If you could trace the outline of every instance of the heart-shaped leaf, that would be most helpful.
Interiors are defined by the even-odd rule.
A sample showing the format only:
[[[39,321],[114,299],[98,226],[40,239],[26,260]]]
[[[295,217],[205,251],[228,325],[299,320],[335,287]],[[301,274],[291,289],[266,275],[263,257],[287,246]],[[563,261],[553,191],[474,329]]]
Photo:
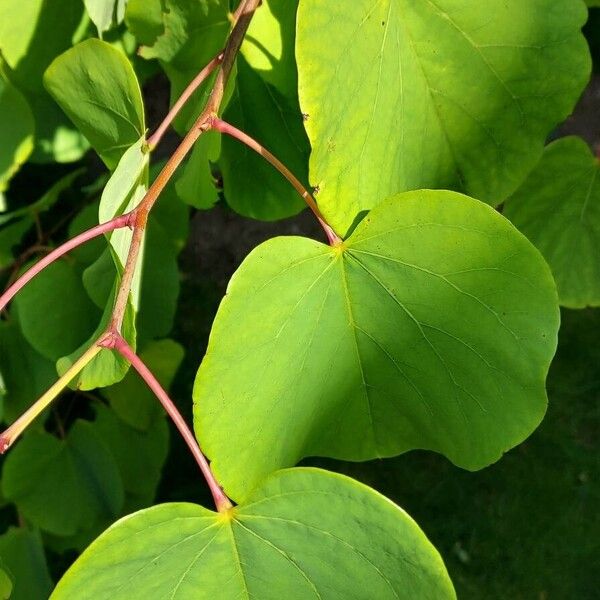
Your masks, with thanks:
[[[358,0],[342,3],[302,0],[298,14],[297,52],[300,105],[309,116],[306,126],[313,151],[310,162],[310,183],[319,186],[319,207],[337,232],[344,235],[360,212],[373,206],[374,201],[404,190],[429,187],[458,189],[496,205],[516,188],[541,155],[545,139],[554,126],[568,116],[588,79],[591,65],[587,45],[580,31],[588,13],[580,0],[424,0],[417,2],[390,0]]]
[[[163,598],[193,598],[197,600],[220,598],[258,598],[268,600],[317,598],[335,600],[365,599],[448,600],[456,597],[440,556],[411,518],[394,504],[371,489],[348,478],[315,469],[294,469],[276,473],[251,495],[246,504],[232,509],[226,514],[218,514],[194,504],[166,504],[142,511],[115,524],[89,547],[65,575],[51,596],[53,600],[90,597],[100,600]]]
[[[540,250],[550,265],[557,284],[560,304],[572,308],[600,305],[600,162],[583,140],[576,137],[567,137],[554,142],[547,147],[541,160],[524,183],[507,202],[503,212]]]
[[[270,471],[296,464],[303,457],[317,455],[356,460],[395,455],[417,447],[442,452],[457,465],[476,470],[496,461],[502,453],[524,440],[540,422],[546,409],[545,377],[556,347],[559,315],[555,286],[548,268],[538,251],[503,217],[487,205],[453,192],[419,191],[394,196],[372,211],[344,243],[335,248],[301,237],[275,238],[253,250],[233,277],[213,325],[207,353],[200,368],[194,388],[196,434],[228,494],[239,501]]]

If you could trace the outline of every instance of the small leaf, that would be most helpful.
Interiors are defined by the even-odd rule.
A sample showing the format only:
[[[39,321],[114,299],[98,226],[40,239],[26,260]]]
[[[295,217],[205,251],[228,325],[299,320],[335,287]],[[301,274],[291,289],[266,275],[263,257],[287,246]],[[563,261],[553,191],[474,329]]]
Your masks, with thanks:
[[[198,209],[207,210],[213,207],[219,199],[209,161],[214,162],[219,158],[221,146],[220,135],[213,131],[208,131],[200,137],[195,144],[189,157],[176,181],[176,191],[179,198],[189,205]]]
[[[124,54],[109,44],[96,39],[90,39],[78,44],[54,60],[44,74],[44,85],[65,112],[89,141],[110,169],[114,169],[126,149],[138,141],[145,133],[145,126],[143,104],[140,88],[132,66]]]
[[[522,185],[506,203],[503,212],[530,240],[542,253],[550,265],[557,284],[560,303],[568,308],[582,308],[586,306],[600,306],[600,162],[581,138],[567,137],[554,142],[547,147],[541,160]]]
[[[26,435],[6,458],[3,471],[2,490],[5,497],[16,504],[22,515],[43,530],[59,535],[71,535],[90,526],[100,517],[110,519],[119,515],[124,499],[123,484],[114,458],[89,423],[77,420],[64,441],[44,432],[36,432]]]
[[[545,378],[556,347],[559,313],[554,282],[541,254],[503,217],[487,205],[456,193],[441,191],[418,191],[393,196],[371,212],[340,247],[332,247],[301,237],[274,238],[255,249],[235,273],[215,319],[208,347],[194,386],[196,434],[227,494],[241,501],[266,474],[314,455],[355,461],[396,455],[414,448],[438,451],[460,466],[474,471],[498,460],[503,453],[521,442],[538,426],[546,410]]]
[[[0,536],[0,558],[10,571],[15,586],[10,600],[29,600],[47,598],[50,593],[52,586],[41,538],[38,532],[20,528],[10,528],[7,532]]]
[[[138,430],[147,431],[156,420],[157,416],[162,414],[162,409],[158,400],[137,373],[130,371],[122,382],[103,390],[103,394],[109,401],[114,411],[125,423]],[[168,339],[152,342],[139,355],[165,389],[169,388],[183,359],[184,351],[180,345]]]
[[[89,547],[64,576],[50,598],[56,600],[89,596],[98,600],[118,598],[139,599],[180,596],[200,600],[218,598],[258,598],[266,600],[317,598],[339,599],[362,598],[406,600],[448,600],[456,597],[441,557],[415,523],[405,512],[371,489],[348,478],[315,469],[295,469],[276,473],[252,494],[245,505],[236,507],[226,514],[219,514],[193,504],[164,504],[138,513],[116,524]]]
[[[588,47],[580,29],[588,16],[582,2],[570,0],[431,0],[416,2],[363,0],[334,4],[320,0],[303,0],[299,5],[296,53],[298,63],[300,105],[309,118],[305,123],[311,145],[310,183],[319,187],[318,205],[332,227],[344,236],[360,212],[373,207],[375,201],[401,191],[420,188],[448,188],[462,190],[495,206],[511,194],[538,160],[549,132],[570,114],[589,77],[591,64]]]
[[[112,27],[113,23],[120,24],[123,19],[124,8],[126,0],[84,0],[84,4],[86,8],[87,12],[98,31],[99,37],[102,38],[104,32],[108,31]]]

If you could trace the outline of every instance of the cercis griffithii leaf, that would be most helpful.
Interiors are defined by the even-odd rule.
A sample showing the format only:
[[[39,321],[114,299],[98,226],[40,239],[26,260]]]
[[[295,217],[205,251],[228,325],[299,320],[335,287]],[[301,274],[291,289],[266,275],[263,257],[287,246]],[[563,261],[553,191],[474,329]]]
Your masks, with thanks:
[[[417,447],[442,452],[456,464],[469,469],[483,468],[528,436],[540,422],[546,409],[545,376],[556,347],[559,313],[554,282],[540,253],[503,217],[487,205],[453,192],[419,191],[394,196],[372,211],[340,247],[331,247],[301,237],[275,238],[254,249],[233,277],[213,326],[207,353],[197,375],[194,392],[196,433],[227,493],[237,500],[243,499],[267,473],[314,454],[356,460],[395,455]]]
[[[298,62],[300,106],[309,116],[306,126],[313,152],[310,163],[311,184],[320,186],[319,206],[334,229],[345,235],[358,213],[373,206],[373,202],[403,190],[428,187],[461,189],[480,199],[496,205],[513,192],[541,154],[547,134],[570,113],[590,74],[589,51],[580,30],[588,14],[581,0],[421,0],[357,0],[350,2],[302,0],[299,7],[296,53]]]
[[[295,469],[276,473],[249,497],[246,503],[222,515],[193,504],[164,504],[138,513],[116,523],[87,549],[60,581],[51,598],[55,600],[90,597],[100,600],[145,600],[149,598],[198,599],[259,598],[263,600],[302,600],[310,598],[333,600],[393,600],[451,600],[455,594],[440,556],[411,518],[391,502],[365,486],[345,477],[314,469]]]
[[[561,305],[573,308],[600,305],[600,162],[583,140],[576,137],[568,137],[554,142],[547,147],[541,160],[523,184],[505,204],[504,213],[538,248],[549,263],[556,281]]]
[[[89,39],[75,46],[55,59],[45,72],[44,84],[49,92],[88,140],[110,169],[114,169],[125,150],[145,134],[143,103],[140,88],[132,66],[124,54],[109,44],[96,39]]]

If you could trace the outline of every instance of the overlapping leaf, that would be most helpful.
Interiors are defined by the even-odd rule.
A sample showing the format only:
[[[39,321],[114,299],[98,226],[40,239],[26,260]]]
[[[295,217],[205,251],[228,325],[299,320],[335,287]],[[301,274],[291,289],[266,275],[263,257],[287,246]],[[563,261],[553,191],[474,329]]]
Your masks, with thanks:
[[[45,72],[44,79],[45,87],[88,140],[110,169],[114,169],[125,150],[138,141],[145,133],[143,104],[139,85],[132,67],[125,55],[109,44],[96,39],[90,39],[78,44],[55,59]]]
[[[22,163],[26,161],[33,149],[34,120],[30,108],[22,94],[3,76],[0,62],[0,185],[0,197],[7,188],[9,180],[16,172]]]
[[[556,346],[559,317],[555,286],[543,257],[509,222],[487,205],[453,192],[418,191],[394,196],[375,209],[341,246],[333,248],[303,237],[275,238],[254,249],[233,277],[214,323],[206,355],[198,373],[194,391],[196,433],[220,481],[236,501],[244,498],[267,473],[313,455],[359,460],[395,455],[417,447],[441,452],[459,466],[477,470],[497,460],[503,452],[524,440],[538,425],[546,409],[545,377]]]
[[[43,530],[60,535],[72,535],[89,526],[100,518],[110,519],[118,515],[124,501],[123,484],[114,458],[90,425],[82,421],[77,421],[63,441],[43,432],[29,433],[8,456],[3,469],[2,490],[5,497],[16,504],[22,515]]]
[[[279,158],[297,177],[307,184],[309,146],[303,127],[298,98],[297,72],[294,57],[295,26],[298,0],[265,1],[253,19],[242,47],[237,63],[236,88],[223,117],[256,139]],[[284,218],[299,212],[305,205],[292,187],[264,158],[232,138],[224,136],[219,164],[222,172],[226,200],[236,211],[244,215],[269,220]]]
[[[316,598],[343,599],[356,598],[442,600],[456,598],[441,558],[419,528],[406,513],[372,490],[348,478],[314,469],[295,469],[275,474],[253,493],[245,505],[234,508],[227,514],[219,514],[193,504],[165,504],[141,512],[117,523],[91,545],[64,576],[51,597],[55,600],[88,596],[99,599],[140,599],[155,597],[210,599],[243,597],[267,600]]]
[[[567,137],[554,142],[547,147],[541,160],[522,185],[506,203],[504,213],[538,248],[549,263],[556,281],[561,304],[571,308],[600,305],[600,163],[583,140],[575,137]]]
[[[366,0],[334,4],[317,0],[303,0],[299,6],[296,54],[298,60],[300,105],[309,116],[306,125],[313,152],[310,161],[310,183],[319,186],[319,206],[333,227],[344,236],[362,210],[371,208],[376,200],[403,190],[429,187],[462,189],[474,197],[496,205],[513,192],[540,156],[547,134],[570,113],[590,73],[589,51],[580,30],[587,16],[585,5],[578,0],[491,0],[485,3],[468,0],[425,0],[421,2]]]
[[[45,70],[55,57],[69,48],[77,36],[77,31],[82,20],[84,9],[82,0],[63,0],[59,2],[48,2],[44,0],[3,0],[0,6],[0,48],[3,57],[10,69],[9,79],[25,95],[35,120],[36,147],[33,158],[40,161],[68,162],[79,159],[87,146],[82,136],[70,126],[68,120],[43,87],[42,77]]]
[[[7,532],[0,536],[0,558],[10,571],[14,586],[10,600],[29,600],[48,597],[52,587],[52,583],[46,562],[41,536],[38,531],[32,531],[22,528],[10,528]]]

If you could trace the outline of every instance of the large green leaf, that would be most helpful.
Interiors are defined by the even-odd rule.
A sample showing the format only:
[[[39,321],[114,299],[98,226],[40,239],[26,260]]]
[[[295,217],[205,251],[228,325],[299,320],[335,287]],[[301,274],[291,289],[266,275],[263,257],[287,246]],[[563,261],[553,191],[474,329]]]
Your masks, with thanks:
[[[442,600],[456,598],[441,558],[422,532],[406,513],[371,489],[348,478],[314,469],[295,469],[275,474],[253,493],[246,504],[235,508],[226,514],[219,514],[193,504],[166,504],[144,511],[117,523],[90,546],[61,580],[51,598],[55,600],[90,597],[99,599],[194,598],[198,600],[217,598],[303,599],[312,598],[333,600],[370,599]]]
[[[20,166],[27,160],[33,149],[34,120],[29,106],[21,93],[3,77],[0,63],[0,196],[7,188],[9,179],[14,175]]]
[[[359,212],[372,207],[375,200],[403,190],[429,187],[457,188],[494,205],[513,192],[538,159],[549,131],[570,113],[589,76],[591,58],[580,29],[588,15],[581,0],[491,0],[482,3],[469,0],[359,0],[341,3],[301,0],[299,9],[296,54],[298,60],[300,105],[309,116],[306,127],[313,150],[310,162],[310,180],[320,188],[318,200],[322,212],[340,234],[347,232]]]
[[[52,583],[48,570],[41,538],[38,532],[29,531],[22,528],[11,528],[0,537],[0,558],[10,571],[14,585],[11,600],[34,600],[47,598],[52,588]]]
[[[545,376],[556,347],[559,313],[554,282],[540,253],[503,217],[487,205],[453,192],[419,191],[394,196],[372,211],[344,244],[335,248],[301,237],[273,238],[253,251],[233,277],[217,315],[194,389],[196,433],[220,481],[233,499],[243,499],[267,473],[316,454],[357,461],[395,455],[417,447],[441,452],[456,464],[469,469],[482,469],[528,436],[540,422],[546,409]]]
[[[123,486],[118,468],[112,455],[89,423],[77,421],[63,441],[43,432],[29,433],[8,455],[3,469],[2,492],[7,499],[15,503],[23,516],[45,531],[60,535],[71,535],[91,525],[100,517],[113,518],[118,515],[124,501]]]
[[[114,169],[126,149],[138,141],[145,133],[144,111],[140,88],[132,66],[125,55],[108,43],[95,39],[89,39],[75,46],[55,59],[45,72],[44,79],[45,87],[88,140],[110,169]]]
[[[68,120],[42,86],[42,78],[44,71],[56,56],[70,48],[81,24],[84,11],[82,0],[62,0],[58,3],[45,0],[3,0],[0,4],[0,51],[10,69],[9,78],[26,97],[35,119],[36,148],[33,156],[33,160],[68,162],[79,159],[87,147],[81,135],[72,128]]]
[[[600,305],[600,163],[583,140],[576,137],[567,137],[554,142],[547,147],[541,160],[522,185],[505,205],[504,213],[540,250],[550,265],[557,284],[560,304],[572,308]]]

